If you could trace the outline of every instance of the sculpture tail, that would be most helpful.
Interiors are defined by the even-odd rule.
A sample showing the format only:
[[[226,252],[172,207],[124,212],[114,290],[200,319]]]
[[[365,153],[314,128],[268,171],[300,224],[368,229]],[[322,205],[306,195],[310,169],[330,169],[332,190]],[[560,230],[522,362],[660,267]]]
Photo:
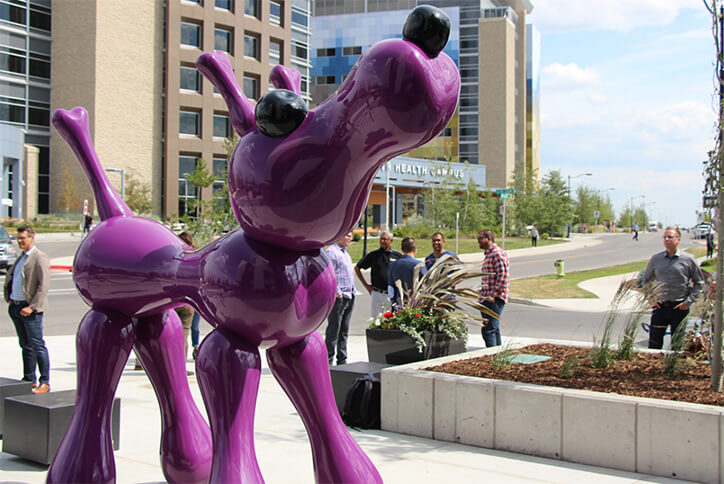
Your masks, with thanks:
[[[58,108],[54,113],[52,119],[53,126],[72,149],[80,163],[91,185],[96,201],[101,221],[116,216],[133,216],[132,212],[119,195],[112,187],[94,149],[90,135],[88,113],[84,108],[77,107],[69,111]]]

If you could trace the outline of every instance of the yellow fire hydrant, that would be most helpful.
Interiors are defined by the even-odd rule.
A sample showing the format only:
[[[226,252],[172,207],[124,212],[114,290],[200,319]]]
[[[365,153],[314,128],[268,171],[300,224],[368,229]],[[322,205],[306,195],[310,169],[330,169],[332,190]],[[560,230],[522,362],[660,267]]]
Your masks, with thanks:
[[[559,277],[563,277],[565,276],[564,267],[564,260],[560,259],[554,262],[554,266],[556,267],[557,271],[557,276]]]

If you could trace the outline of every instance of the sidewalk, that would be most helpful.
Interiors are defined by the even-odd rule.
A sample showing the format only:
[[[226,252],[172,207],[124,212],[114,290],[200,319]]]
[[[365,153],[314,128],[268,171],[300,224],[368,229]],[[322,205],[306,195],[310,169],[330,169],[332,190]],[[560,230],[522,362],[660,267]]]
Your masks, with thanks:
[[[442,482],[539,483],[608,483],[615,484],[648,482],[671,483],[682,481],[589,466],[414,437],[378,430],[350,431],[376,465],[386,483],[410,482],[438,484]],[[295,410],[268,370],[263,357],[262,376],[255,420],[256,451],[266,483],[314,483],[311,453],[304,427]],[[155,396],[149,381],[143,372],[133,370],[134,360],[132,356],[122,377],[116,396],[121,397],[121,420],[120,449],[115,453],[118,483],[164,482],[159,462],[160,416]],[[74,389],[76,376],[74,336],[46,337],[51,359],[51,383],[53,391]],[[0,483],[44,483],[47,468],[4,453],[0,453]],[[15,338],[0,338],[0,376],[17,379],[21,373],[20,351]],[[349,347],[350,361],[367,360],[364,336],[351,336]],[[195,377],[189,376],[192,393],[201,410],[203,405]],[[188,362],[188,369],[193,370],[193,362]]]

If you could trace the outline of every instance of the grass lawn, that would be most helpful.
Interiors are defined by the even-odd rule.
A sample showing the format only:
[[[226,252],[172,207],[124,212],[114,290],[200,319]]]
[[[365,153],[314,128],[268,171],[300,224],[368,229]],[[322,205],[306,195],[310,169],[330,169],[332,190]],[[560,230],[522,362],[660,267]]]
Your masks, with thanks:
[[[648,260],[601,268],[567,273],[565,277],[559,278],[554,275],[549,275],[513,280],[510,287],[512,296],[529,299],[570,298],[595,298],[595,295],[578,287],[579,283],[586,280],[602,277],[629,273],[641,270],[646,267]]]
[[[458,241],[459,254],[481,252],[476,239],[464,238],[460,238]],[[505,249],[507,250],[530,247],[530,238],[512,237],[506,237],[505,244]],[[416,239],[418,250],[417,257],[421,259],[432,252],[431,238]],[[363,248],[363,241],[361,240],[352,244],[348,250],[352,259],[355,263],[362,258]],[[377,238],[368,238],[368,252],[379,248],[379,242]],[[456,244],[455,239],[447,239],[445,249],[456,252]],[[561,240],[543,240],[539,239],[538,244],[541,246],[557,244],[564,242]],[[395,237],[393,241],[393,249],[401,251],[401,247],[402,237]],[[496,237],[496,243],[500,244],[500,240]]]

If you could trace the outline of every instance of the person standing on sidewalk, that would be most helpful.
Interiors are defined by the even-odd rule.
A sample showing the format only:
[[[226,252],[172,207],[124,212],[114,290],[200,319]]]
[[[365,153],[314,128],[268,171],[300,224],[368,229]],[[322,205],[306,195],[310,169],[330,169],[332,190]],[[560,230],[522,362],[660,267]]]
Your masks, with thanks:
[[[536,227],[532,225],[531,234],[531,239],[532,247],[537,247],[537,243],[539,235],[539,233]]]
[[[499,326],[499,318],[508,300],[510,279],[509,262],[507,255],[501,248],[494,243],[494,235],[492,231],[486,229],[479,232],[478,239],[479,247],[485,251],[485,255],[481,270],[484,274],[481,281],[480,300],[481,304],[495,313],[497,317],[481,312],[482,316],[488,319],[488,323],[482,327],[482,336],[487,347],[498,346],[502,344]]]
[[[358,278],[371,296],[370,314],[373,319],[381,312],[389,311],[391,306],[387,291],[388,285],[388,270],[391,260],[397,260],[403,255],[399,252],[391,249],[393,238],[392,232],[386,231],[382,231],[379,237],[379,249],[370,252],[357,263],[354,270]],[[361,270],[371,268],[371,284],[366,281]]]
[[[50,391],[49,378],[50,365],[48,352],[43,337],[43,315],[47,307],[47,298],[50,282],[50,262],[47,255],[34,246],[34,230],[32,226],[24,225],[17,229],[17,243],[23,254],[7,271],[4,287],[4,296],[9,305],[8,312],[14,324],[22,352],[23,366],[23,381],[33,382],[33,393],[46,393]],[[36,387],[36,364],[40,373],[39,383]]]
[[[415,239],[411,237],[407,237],[402,240],[401,246],[403,253],[401,257],[389,265],[387,278],[388,280],[388,294],[394,307],[398,307],[402,305],[403,299],[413,288],[415,279],[414,278],[415,268],[421,264],[415,257],[417,252],[417,248]],[[426,267],[421,265],[418,271],[418,278],[426,273]],[[401,283],[402,289],[405,294],[401,295],[397,286],[398,279]]]
[[[444,249],[445,243],[445,239],[444,235],[440,232],[436,232],[431,236],[431,241],[433,252],[426,256],[424,260],[426,269],[429,271],[442,255],[447,254],[451,255],[457,259],[458,259],[458,255],[450,251]]]
[[[351,317],[357,292],[354,286],[354,272],[351,258],[347,250],[353,239],[353,234],[350,232],[334,244],[328,247],[325,251],[333,266],[337,282],[335,303],[328,317],[328,323],[325,335],[325,339],[328,355],[329,365],[331,366],[336,355],[337,365],[345,364],[347,359],[347,342]]]
[[[695,302],[703,286],[703,275],[693,256],[678,249],[681,234],[678,228],[668,226],[664,232],[664,244],[665,250],[652,256],[644,273],[643,280],[644,285],[655,279],[660,285],[657,291],[657,300],[654,306],[651,317],[648,348],[661,349],[663,345],[663,338],[669,325],[673,336],[681,321],[688,315],[690,306]]]

